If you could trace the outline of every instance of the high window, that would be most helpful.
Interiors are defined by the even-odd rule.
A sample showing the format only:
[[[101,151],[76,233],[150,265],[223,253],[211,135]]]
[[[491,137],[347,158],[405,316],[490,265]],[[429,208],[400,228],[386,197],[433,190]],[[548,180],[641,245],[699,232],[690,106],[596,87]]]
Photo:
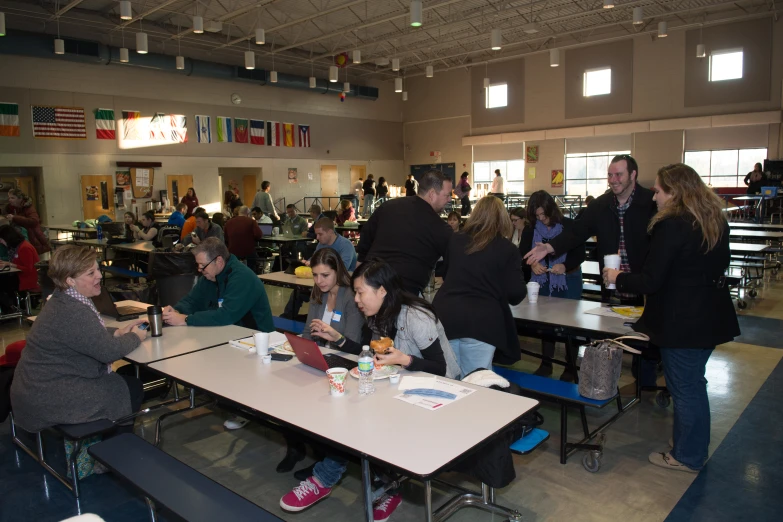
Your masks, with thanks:
[[[744,178],[747,173],[753,170],[755,163],[763,163],[767,156],[767,148],[687,151],[684,155],[684,163],[693,168],[702,178],[704,182],[713,187],[737,187],[744,188]]]
[[[611,92],[611,68],[603,68],[601,69],[597,69],[585,71],[583,83],[583,93],[585,97],[610,94]]]

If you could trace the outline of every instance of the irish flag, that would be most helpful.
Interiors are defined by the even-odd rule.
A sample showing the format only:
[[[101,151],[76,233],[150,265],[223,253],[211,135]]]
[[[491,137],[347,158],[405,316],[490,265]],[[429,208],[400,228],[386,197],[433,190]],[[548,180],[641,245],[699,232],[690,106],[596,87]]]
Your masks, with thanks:
[[[0,103],[0,136],[18,137],[20,133],[18,110],[18,104],[12,103]]]
[[[115,140],[116,138],[114,113],[113,109],[97,109],[95,114],[96,124],[96,139],[106,139]]]

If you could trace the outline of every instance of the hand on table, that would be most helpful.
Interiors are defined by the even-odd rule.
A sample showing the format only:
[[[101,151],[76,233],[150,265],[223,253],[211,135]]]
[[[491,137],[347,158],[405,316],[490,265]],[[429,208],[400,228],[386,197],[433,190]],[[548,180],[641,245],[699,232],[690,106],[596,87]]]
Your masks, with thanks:
[[[541,275],[546,273],[548,269],[539,263],[537,262],[531,266],[532,270],[536,275]]]
[[[555,265],[551,267],[550,272],[557,275],[565,274],[566,270],[564,264],[555,264]]]
[[[537,243],[524,257],[525,260],[527,260],[528,265],[532,265],[538,262],[543,259],[546,255],[554,253],[554,248],[549,244]]]
[[[615,284],[618,274],[623,273],[619,270],[613,269],[612,268],[604,267],[602,274],[604,285]]]
[[[168,306],[163,308],[163,319],[165,323],[174,326],[183,326],[187,324],[186,322],[187,316],[178,312],[171,306]]]
[[[393,347],[392,346],[387,354],[375,354],[375,360],[378,364],[389,365],[401,365],[405,367],[409,366],[412,361],[412,356],[406,354]]]
[[[143,341],[147,335],[147,331],[139,328],[140,325],[146,322],[146,319],[137,319],[122,327],[115,330],[114,335],[116,337],[120,337],[126,334],[131,333],[135,334],[139,339]]]
[[[337,341],[342,335],[332,327],[321,320],[317,319],[313,319],[310,326],[312,336],[321,338],[331,342]]]

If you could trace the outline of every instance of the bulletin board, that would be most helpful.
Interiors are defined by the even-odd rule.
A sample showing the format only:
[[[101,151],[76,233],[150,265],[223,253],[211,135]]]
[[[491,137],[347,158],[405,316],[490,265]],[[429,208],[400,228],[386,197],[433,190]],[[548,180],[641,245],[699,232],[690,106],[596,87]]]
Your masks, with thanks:
[[[441,172],[454,183],[456,182],[456,167],[455,163],[436,163],[438,164],[410,165],[410,172],[414,177],[418,181],[424,173],[430,170],[436,170]]]
[[[154,184],[154,168],[130,168],[131,184],[134,198],[151,198]]]

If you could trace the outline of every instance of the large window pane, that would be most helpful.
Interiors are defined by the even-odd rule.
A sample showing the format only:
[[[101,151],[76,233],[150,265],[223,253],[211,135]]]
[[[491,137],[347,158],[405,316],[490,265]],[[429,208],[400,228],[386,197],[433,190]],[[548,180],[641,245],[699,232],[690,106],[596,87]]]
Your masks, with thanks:
[[[587,165],[585,156],[579,157],[567,157],[566,162],[566,175],[567,179],[577,180],[580,179],[582,180],[586,178]]]
[[[587,194],[585,180],[570,180],[566,179],[565,187],[567,195],[582,195],[584,198]]]
[[[507,84],[499,84],[497,85],[491,85],[486,91],[486,108],[492,108],[507,107]]]
[[[505,189],[507,194],[524,194],[524,181],[513,181],[505,183]]]
[[[710,57],[709,81],[720,81],[736,79],[741,79],[743,75],[743,52],[740,50],[720,51],[713,52]]]
[[[591,195],[597,197],[603,194],[607,190],[608,184],[607,179],[599,179],[597,180],[588,180],[585,194],[583,194],[584,196]]]
[[[711,169],[710,179],[720,176],[736,176],[737,174],[738,150],[720,150],[718,151],[712,151],[711,164]]]
[[[494,179],[495,175],[495,170],[500,170],[500,173],[503,178],[507,179],[507,161],[491,161],[490,164],[490,180]]]
[[[474,177],[474,183],[485,182],[491,181],[490,171],[490,167],[489,162],[475,162],[473,171]]]
[[[733,188],[738,186],[737,183],[737,176],[711,176],[709,185],[714,188],[731,187]]]
[[[524,176],[525,166],[523,160],[516,160],[507,162],[508,180],[512,182],[515,181],[524,182]]]
[[[764,161],[767,157],[767,149],[763,148],[757,149],[743,149],[739,150],[738,173],[740,183],[743,184],[744,177],[747,173],[752,171],[755,163],[761,163],[763,168]]]
[[[603,178],[606,182],[607,178],[608,156],[587,156],[587,179]]]
[[[711,153],[710,151],[686,151],[684,155],[684,163],[694,169],[702,178],[704,182],[709,184],[710,175]]]

